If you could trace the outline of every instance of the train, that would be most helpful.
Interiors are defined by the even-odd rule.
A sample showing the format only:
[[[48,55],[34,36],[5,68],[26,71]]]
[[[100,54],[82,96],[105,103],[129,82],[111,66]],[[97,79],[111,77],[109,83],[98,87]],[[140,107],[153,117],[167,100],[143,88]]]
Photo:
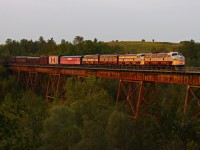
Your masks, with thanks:
[[[96,54],[90,55],[68,56],[59,55],[45,56],[15,56],[7,57],[6,62],[6,64],[11,65],[15,64],[20,65],[49,65],[76,66],[106,66],[104,65],[111,66],[163,66],[180,67],[184,67],[185,65],[185,58],[181,53],[177,52],[158,52],[156,53],[150,53],[128,54]]]

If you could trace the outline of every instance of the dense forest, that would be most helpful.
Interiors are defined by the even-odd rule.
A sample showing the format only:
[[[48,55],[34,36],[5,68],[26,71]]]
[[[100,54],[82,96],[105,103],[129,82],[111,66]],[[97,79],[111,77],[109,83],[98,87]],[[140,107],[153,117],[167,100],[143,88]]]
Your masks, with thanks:
[[[190,118],[190,114],[183,115],[183,105],[185,96],[186,86],[182,85],[157,84],[157,95],[151,98],[157,99],[160,109],[156,110],[159,114],[159,118],[141,116],[136,119],[132,119],[128,117],[129,107],[120,103],[116,105],[116,97],[118,81],[105,79],[93,78],[92,77],[81,80],[76,80],[75,77],[69,77],[64,87],[64,98],[56,96],[51,102],[45,101],[45,96],[41,91],[33,93],[32,91],[25,91],[24,88],[17,84],[16,78],[1,64],[0,72],[0,149],[25,150],[33,149],[48,150],[54,149],[59,150],[69,149],[70,150],[114,150],[145,149],[162,149],[166,150],[189,149],[200,149],[200,120],[197,118],[190,121],[182,121]],[[171,43],[141,42],[135,42],[136,46],[134,48],[134,43],[127,42],[103,42],[96,39],[92,40],[85,40],[80,36],[76,36],[72,42],[63,40],[58,45],[53,39],[45,40],[42,36],[36,41],[23,39],[19,41],[8,39],[4,44],[0,45],[0,56],[14,56],[18,55],[29,56],[56,55],[72,55],[95,54],[132,53],[164,51],[180,51],[186,58],[186,62],[187,66],[199,67],[200,63],[199,57],[200,55],[200,43],[193,41],[184,41],[177,44]]]

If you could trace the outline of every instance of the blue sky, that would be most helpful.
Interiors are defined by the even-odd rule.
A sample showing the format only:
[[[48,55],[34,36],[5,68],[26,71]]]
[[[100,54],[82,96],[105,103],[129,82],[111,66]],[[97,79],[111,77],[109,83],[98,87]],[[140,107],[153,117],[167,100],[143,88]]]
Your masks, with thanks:
[[[150,41],[155,38],[155,41],[178,42],[185,40],[193,40],[200,42],[200,0],[0,0],[0,44],[4,43],[9,38],[14,40],[27,39],[38,40],[39,36],[43,36],[45,40],[52,38],[58,43],[63,39],[68,41],[72,41],[74,37],[78,35],[91,40],[95,38],[101,41],[110,41],[114,40],[125,41],[139,41],[143,39]]]

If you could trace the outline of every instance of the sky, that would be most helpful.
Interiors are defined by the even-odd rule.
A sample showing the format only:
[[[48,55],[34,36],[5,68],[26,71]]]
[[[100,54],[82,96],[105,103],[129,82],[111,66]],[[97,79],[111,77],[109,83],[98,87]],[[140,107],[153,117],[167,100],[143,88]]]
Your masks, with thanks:
[[[53,38],[58,44],[63,39],[72,42],[75,36],[81,36],[88,40],[92,40],[96,38],[100,41],[105,41],[105,42],[114,40],[125,41],[140,41],[144,38],[147,42],[153,40],[163,42],[178,42],[192,39],[200,43],[200,0],[0,0],[0,44],[4,44],[8,38],[19,41],[22,39],[34,40],[38,40],[40,36],[43,36],[45,40]]]

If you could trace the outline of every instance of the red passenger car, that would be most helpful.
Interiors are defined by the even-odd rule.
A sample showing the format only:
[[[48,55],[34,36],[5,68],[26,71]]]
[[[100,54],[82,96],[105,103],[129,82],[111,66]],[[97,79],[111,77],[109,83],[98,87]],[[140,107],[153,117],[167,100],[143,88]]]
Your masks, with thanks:
[[[48,63],[48,56],[41,56],[39,59],[39,64],[42,65],[47,65]]]
[[[16,64],[26,64],[27,62],[27,56],[16,56]]]
[[[60,59],[60,64],[63,65],[80,65],[82,61],[82,56],[61,56]]]
[[[7,59],[7,63],[10,64],[15,64],[16,62],[16,57],[14,56],[9,57]]]
[[[27,64],[38,65],[39,63],[39,58],[41,57],[27,57]]]

